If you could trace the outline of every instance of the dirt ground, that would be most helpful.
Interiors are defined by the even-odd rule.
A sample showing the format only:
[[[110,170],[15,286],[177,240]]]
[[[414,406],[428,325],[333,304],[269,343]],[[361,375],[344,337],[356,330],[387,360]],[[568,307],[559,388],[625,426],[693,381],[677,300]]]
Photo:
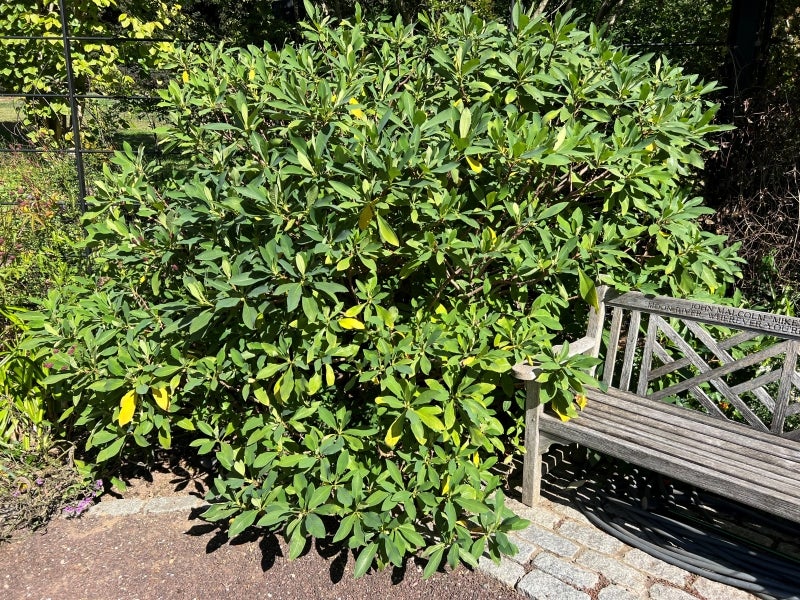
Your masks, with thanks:
[[[26,534],[0,546],[0,598],[7,600],[27,599],[78,600],[102,600],[211,599],[215,600],[254,599],[429,600],[463,599],[468,600],[522,600],[522,596],[495,580],[463,568],[422,580],[422,566],[410,560],[404,568],[372,571],[358,581],[353,578],[354,557],[345,550],[310,542],[306,554],[291,562],[285,558],[288,552],[283,540],[272,536],[258,539],[239,538],[230,544],[224,533],[193,515],[169,513],[108,517],[84,516],[78,519],[56,518],[45,531]],[[133,474],[124,498],[146,498],[193,493],[201,496],[206,484],[202,474],[181,463],[147,474]],[[108,494],[101,501],[109,501],[113,496]]]

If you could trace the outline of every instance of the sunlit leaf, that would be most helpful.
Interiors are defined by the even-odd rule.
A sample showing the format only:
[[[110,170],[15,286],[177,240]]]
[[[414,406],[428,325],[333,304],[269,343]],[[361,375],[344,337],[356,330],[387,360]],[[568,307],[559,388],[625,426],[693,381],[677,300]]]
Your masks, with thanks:
[[[347,317],[349,318],[343,318],[338,320],[339,326],[346,330],[350,330],[354,329],[361,330],[365,329],[365,325],[357,319]]]
[[[472,156],[466,156],[466,160],[470,168],[473,172],[478,173],[482,172],[483,168],[482,164],[479,160]]]
[[[120,402],[120,410],[118,418],[118,422],[120,426],[124,426],[131,422],[135,413],[138,396],[134,390],[131,390],[123,396]]]
[[[152,394],[156,403],[162,410],[167,411],[169,408],[170,403],[170,399],[169,392],[166,386],[164,387],[155,387],[151,388]]]
[[[385,436],[385,442],[390,448],[394,448],[402,436],[403,430],[403,425],[405,418],[405,414],[401,414],[391,425]]]

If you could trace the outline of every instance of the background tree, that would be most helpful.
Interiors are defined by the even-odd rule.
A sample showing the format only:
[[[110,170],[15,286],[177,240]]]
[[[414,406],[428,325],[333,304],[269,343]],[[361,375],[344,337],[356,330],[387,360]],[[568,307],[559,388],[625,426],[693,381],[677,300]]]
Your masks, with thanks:
[[[33,141],[62,143],[71,139],[70,110],[66,96],[67,86],[63,43],[60,39],[62,28],[58,2],[45,0],[12,0],[0,4],[0,35],[11,36],[51,37],[55,39],[8,39],[0,41],[0,90],[6,93],[19,93],[31,95],[26,101],[24,110],[28,135]],[[122,44],[97,41],[76,41],[71,44],[76,90],[81,96],[90,93],[123,94],[132,92],[136,88],[137,80],[131,65],[150,66],[156,64],[168,49],[167,44],[146,47],[140,44]],[[100,37],[118,34],[133,37],[150,37],[164,30],[180,12],[180,5],[169,5],[165,2],[128,2],[123,5],[130,9],[143,10],[143,19],[135,13],[121,12],[116,0],[70,0],[67,4],[69,34],[74,37]],[[81,114],[86,103],[81,100]]]

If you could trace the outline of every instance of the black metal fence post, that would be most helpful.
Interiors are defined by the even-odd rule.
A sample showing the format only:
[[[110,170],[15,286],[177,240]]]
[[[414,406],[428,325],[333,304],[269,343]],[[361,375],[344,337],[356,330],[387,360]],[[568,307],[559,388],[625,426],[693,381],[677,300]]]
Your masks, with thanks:
[[[67,14],[64,0],[59,0],[66,73],[68,92],[71,114],[71,122],[73,137],[73,147],[75,155],[79,195],[79,205],[82,213],[86,211],[86,192],[85,171],[80,132],[79,114],[71,53]]]

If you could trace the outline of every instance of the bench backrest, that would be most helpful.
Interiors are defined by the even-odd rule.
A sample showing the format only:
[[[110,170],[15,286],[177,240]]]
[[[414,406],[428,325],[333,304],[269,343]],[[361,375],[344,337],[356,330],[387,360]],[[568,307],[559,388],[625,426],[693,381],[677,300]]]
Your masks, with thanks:
[[[786,420],[800,414],[800,375],[796,371],[798,350],[800,346],[800,319],[751,310],[658,296],[649,296],[636,292],[620,293],[600,288],[601,309],[591,314],[588,335],[596,337],[599,348],[606,312],[610,310],[610,324],[605,334],[605,358],[602,380],[609,388],[632,392],[655,401],[676,401],[720,418],[742,422],[757,430],[800,440],[800,429],[785,432]]]

